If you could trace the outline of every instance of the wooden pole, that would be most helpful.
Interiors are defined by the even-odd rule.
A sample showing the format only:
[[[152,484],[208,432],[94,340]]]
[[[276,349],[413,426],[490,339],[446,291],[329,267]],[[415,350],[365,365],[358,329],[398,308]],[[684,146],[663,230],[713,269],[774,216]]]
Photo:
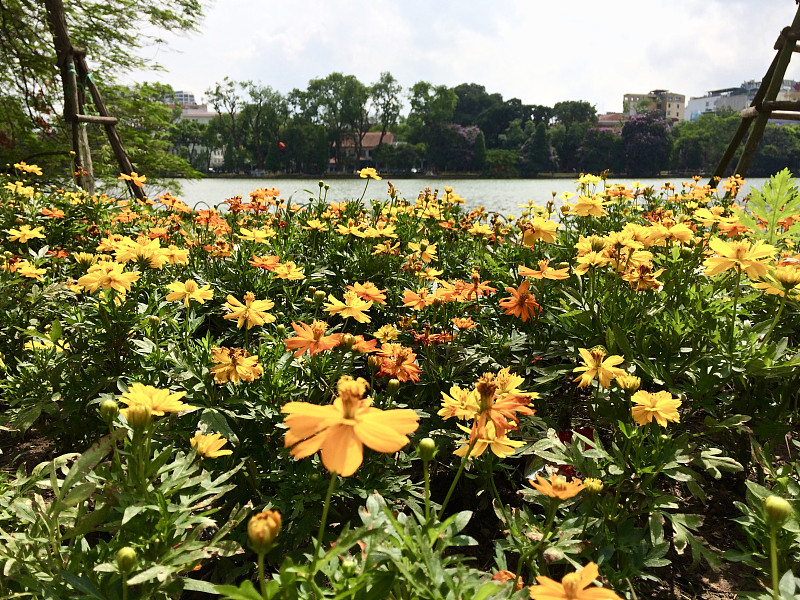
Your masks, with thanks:
[[[75,180],[78,185],[89,193],[94,193],[94,180],[91,156],[86,128],[78,120],[77,115],[82,112],[82,101],[78,86],[77,72],[75,65],[75,58],[69,37],[64,9],[61,0],[45,0],[46,11],[53,38],[57,56],[57,63],[61,73],[62,84],[64,89],[64,119],[70,125],[71,143],[75,159]]]
[[[92,122],[103,124],[110,144],[117,160],[121,172],[131,176],[133,172],[133,166],[125,150],[116,127],[117,119],[111,116],[103,99],[91,75],[83,53],[78,53],[75,57],[78,72],[83,80],[91,96],[96,109],[100,113],[99,117],[92,117]],[[143,200],[145,196],[143,188],[128,182],[129,189],[138,200]]]

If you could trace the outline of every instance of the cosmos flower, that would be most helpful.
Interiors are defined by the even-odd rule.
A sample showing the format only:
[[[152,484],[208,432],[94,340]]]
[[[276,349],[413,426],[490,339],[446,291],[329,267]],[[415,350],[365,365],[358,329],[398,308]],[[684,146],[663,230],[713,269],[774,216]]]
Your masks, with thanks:
[[[371,307],[374,302],[361,299],[355,291],[349,290],[343,295],[343,301],[339,301],[330,293],[329,300],[324,306],[326,311],[330,314],[338,314],[345,319],[351,317],[358,322],[363,323],[369,323],[371,319],[366,313]]]
[[[709,248],[716,254],[703,262],[706,267],[705,275],[709,277],[733,268],[738,272],[744,271],[750,279],[756,280],[765,276],[768,270],[767,263],[763,262],[764,259],[772,258],[776,252],[776,248],[760,240],[753,244],[746,240],[725,241],[719,238],[711,238],[708,243]]]
[[[552,475],[549,480],[543,478],[540,474],[536,474],[537,481],[530,479],[529,482],[537,491],[544,495],[561,500],[566,500],[575,496],[585,488],[580,479],[574,479],[568,482],[562,475]]]
[[[632,407],[632,415],[635,422],[640,425],[644,425],[655,419],[658,424],[663,427],[667,427],[668,422],[679,422],[679,415],[677,409],[681,404],[680,399],[674,397],[667,391],[661,391],[653,393],[641,390],[638,390],[631,398],[632,403],[637,405]]]
[[[133,404],[140,404],[146,406],[154,416],[162,416],[166,413],[176,413],[196,407],[185,404],[180,400],[188,393],[184,391],[173,393],[168,389],[162,389],[136,382],[131,385],[128,390],[121,396],[120,401],[129,406],[119,411],[127,418],[127,412]]]
[[[545,576],[536,576],[537,584],[529,587],[530,599],[535,600],[622,600],[613,591],[600,587],[595,586],[589,587],[598,576],[599,572],[596,564],[591,562],[579,571],[566,574],[559,583]]]
[[[603,388],[608,388],[612,380],[625,374],[624,370],[615,366],[625,361],[623,356],[616,355],[612,355],[606,358],[605,349],[601,346],[596,346],[590,350],[580,347],[579,352],[583,360],[584,364],[573,369],[573,373],[583,371],[583,373],[573,380],[579,383],[578,387],[587,387],[596,376],[600,384]]]
[[[12,228],[8,230],[9,236],[8,240],[12,242],[17,241],[21,243],[27,243],[29,240],[39,238],[44,239],[45,237],[42,233],[43,227],[37,227],[32,229],[28,224],[22,224],[19,229]]]
[[[288,415],[285,421],[288,430],[285,437],[285,447],[291,447],[291,455],[300,460],[321,450],[322,462],[325,468],[344,477],[352,475],[362,463],[364,445],[380,453],[395,453],[409,442],[407,435],[418,428],[418,417],[414,411],[407,409],[380,410],[371,406],[371,399],[364,397],[368,384],[364,379],[345,376],[338,381],[338,395],[332,405],[320,406],[303,402],[288,402],[280,411]]]
[[[263,374],[263,367],[258,364],[258,355],[252,356],[245,350],[238,348],[216,347],[211,350],[212,360],[216,363],[210,370],[216,384],[223,384],[229,381],[237,385],[239,381],[252,382]]]
[[[177,301],[182,300],[187,308],[191,299],[201,304],[213,297],[213,293],[210,285],[200,286],[192,279],[188,279],[183,283],[177,281],[165,286],[171,291],[166,297],[166,301]]]
[[[266,312],[274,307],[274,302],[267,300],[256,300],[253,292],[247,292],[244,296],[244,305],[231,295],[227,295],[225,307],[232,312],[222,317],[225,319],[237,319],[237,326],[240,330],[246,322],[248,331],[253,325],[262,326],[266,323],[271,323],[276,320],[274,316]]]
[[[191,446],[197,450],[197,454],[206,458],[215,458],[232,454],[232,450],[228,449],[223,450],[221,449],[228,441],[218,433],[212,434],[203,434],[198,432],[190,440]]]
[[[541,310],[541,307],[536,301],[534,296],[530,294],[529,289],[530,282],[526,279],[516,290],[512,287],[505,287],[506,291],[512,294],[512,296],[499,301],[499,305],[504,309],[504,314],[514,316],[519,318],[524,322],[533,317]]]
[[[307,351],[311,356],[336,347],[339,343],[342,334],[334,334],[329,336],[325,336],[327,329],[326,321],[314,320],[310,326],[302,322],[298,323],[292,322],[292,327],[297,335],[284,340],[287,350],[295,350],[293,356],[298,357]]]

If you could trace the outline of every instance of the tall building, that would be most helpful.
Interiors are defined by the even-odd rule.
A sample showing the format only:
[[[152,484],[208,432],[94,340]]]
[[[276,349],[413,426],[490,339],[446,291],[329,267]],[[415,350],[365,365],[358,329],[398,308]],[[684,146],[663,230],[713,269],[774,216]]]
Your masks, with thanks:
[[[194,93],[182,91],[174,91],[174,104],[183,107],[183,108],[196,106],[196,103]]]
[[[648,112],[656,111],[669,121],[676,122],[684,119],[685,101],[685,95],[679,94],[661,89],[653,90],[646,94],[640,93],[633,93],[625,94],[623,100],[623,112],[627,117]]]
[[[761,81],[750,80],[743,82],[740,86],[709,91],[703,96],[690,98],[685,111],[686,119],[693,121],[703,114],[720,112],[721,110],[728,109],[739,111],[750,106],[761,84]],[[800,100],[800,83],[793,80],[784,80],[777,95],[777,100]]]

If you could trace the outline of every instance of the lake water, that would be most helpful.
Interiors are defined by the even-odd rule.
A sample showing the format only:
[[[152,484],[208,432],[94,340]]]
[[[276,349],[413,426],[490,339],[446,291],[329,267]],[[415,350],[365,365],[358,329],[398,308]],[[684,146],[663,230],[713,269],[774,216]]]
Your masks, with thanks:
[[[388,180],[400,191],[400,196],[412,202],[425,187],[438,190],[442,195],[445,186],[453,186],[454,192],[465,199],[465,206],[471,208],[483,206],[490,212],[520,215],[520,204],[525,204],[530,200],[543,207],[553,196],[553,192],[557,193],[556,204],[560,204],[558,196],[564,192],[575,192],[577,185],[573,179],[438,179],[431,178],[402,179],[386,178],[380,181],[370,181],[364,200],[387,199]],[[229,178],[210,178],[201,180],[178,180],[182,186],[181,198],[192,207],[215,206],[229,198],[239,195],[246,199],[251,191],[260,188],[277,188],[284,199],[302,205],[319,193],[319,179]],[[359,199],[364,191],[365,180],[358,178],[348,179],[332,179],[325,182],[331,186],[327,193],[327,201],[340,202]],[[629,186],[636,180],[641,187],[654,187],[657,191],[669,180],[678,189],[684,180],[680,178],[659,178],[655,179],[620,179],[608,180],[613,183],[624,183]],[[766,180],[756,178],[749,180],[739,197],[743,198],[750,186],[761,187]]]

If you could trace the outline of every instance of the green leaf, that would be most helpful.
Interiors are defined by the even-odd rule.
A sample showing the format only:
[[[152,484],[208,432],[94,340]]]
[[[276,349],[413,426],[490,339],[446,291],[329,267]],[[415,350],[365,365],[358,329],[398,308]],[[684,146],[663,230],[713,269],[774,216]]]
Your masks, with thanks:
[[[98,441],[79,457],[67,474],[61,486],[60,490],[53,490],[57,495],[62,496],[68,493],[77,480],[82,479],[109,453],[119,439],[125,436],[126,432],[124,429],[117,429],[111,434]]]
[[[217,585],[213,586],[217,593],[223,596],[223,600],[263,600],[259,592],[258,593],[250,580],[245,580],[239,587],[228,585]]]
[[[65,506],[74,506],[88,499],[93,493],[96,488],[96,484],[91,482],[87,482],[77,485],[64,497],[62,501]]]
[[[107,600],[107,597],[101,593],[91,581],[83,575],[78,576],[64,570],[59,571],[61,577],[71,586],[75,589],[94,598],[101,600]]]
[[[183,579],[183,586],[184,590],[195,591],[210,594],[216,594],[217,591],[214,585],[209,582],[187,577]]]

